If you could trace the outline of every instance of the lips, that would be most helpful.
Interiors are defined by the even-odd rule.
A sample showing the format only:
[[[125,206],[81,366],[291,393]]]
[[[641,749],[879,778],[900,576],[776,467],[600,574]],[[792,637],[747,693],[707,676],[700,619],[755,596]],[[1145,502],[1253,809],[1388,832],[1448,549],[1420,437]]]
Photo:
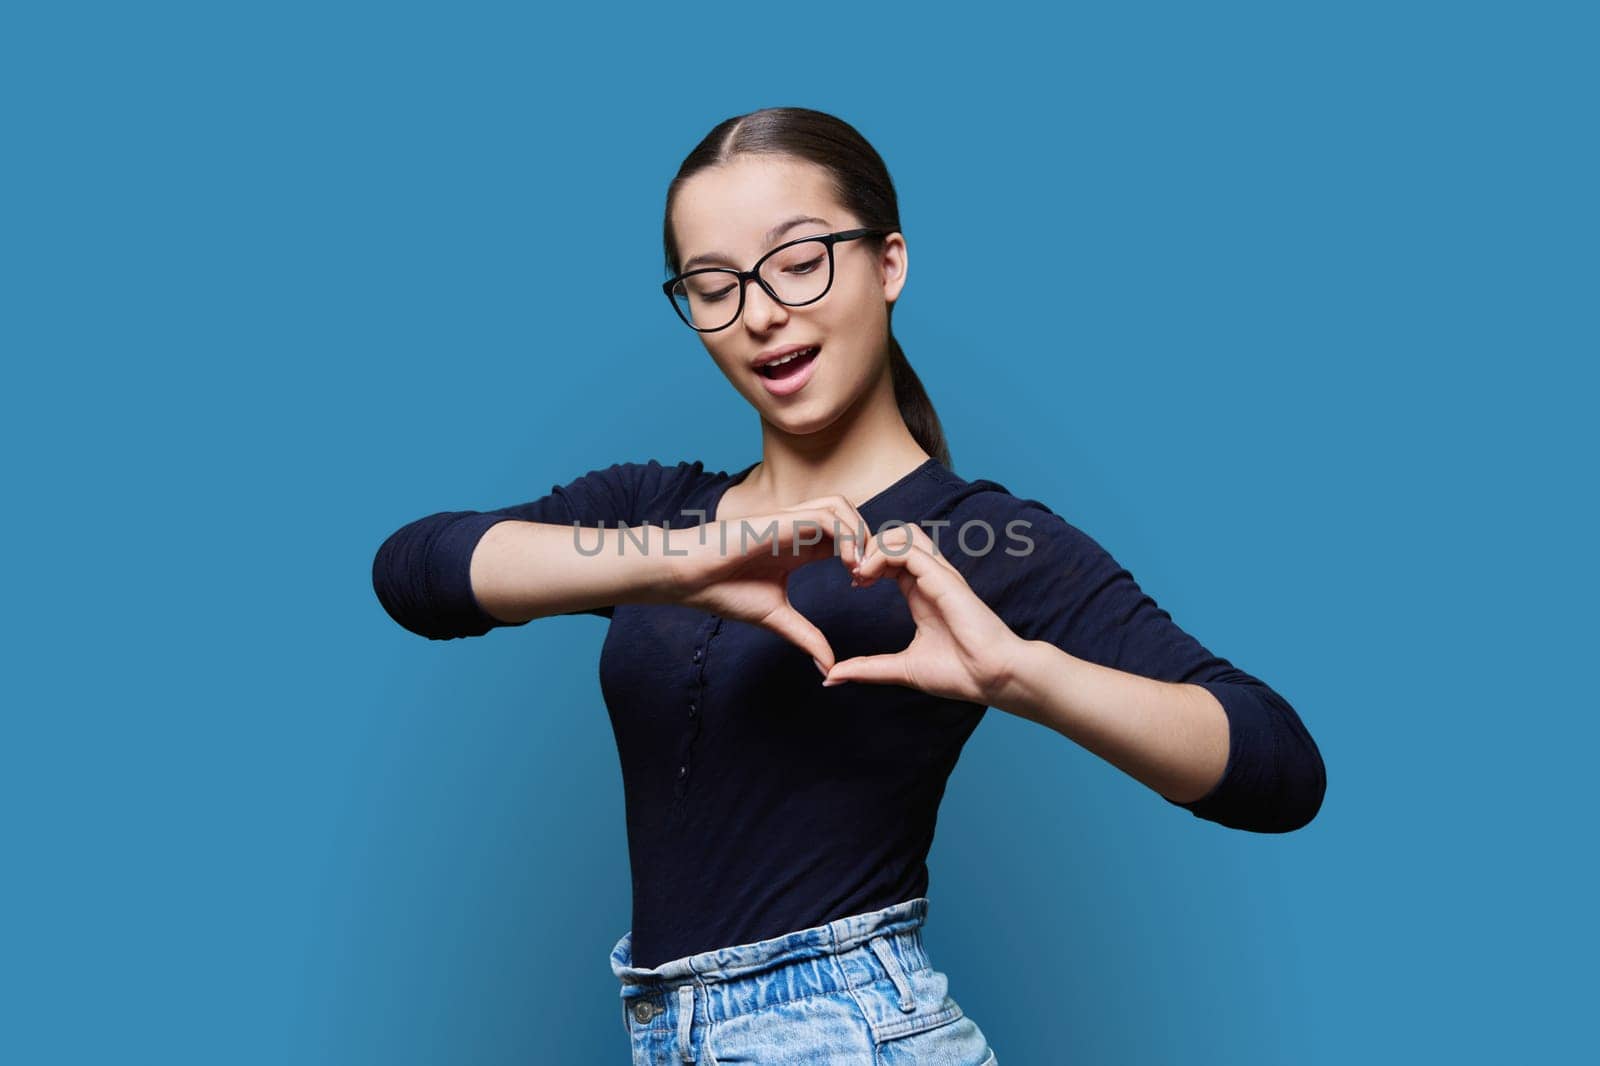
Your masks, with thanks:
[[[820,357],[820,345],[814,345],[784,355],[775,360],[771,360],[755,368],[765,388],[774,396],[789,396],[801,390],[812,376]]]
[[[757,368],[757,372],[770,379],[779,380],[793,375],[804,364],[815,358],[819,350],[819,346],[814,345],[785,355],[777,359],[765,363]]]

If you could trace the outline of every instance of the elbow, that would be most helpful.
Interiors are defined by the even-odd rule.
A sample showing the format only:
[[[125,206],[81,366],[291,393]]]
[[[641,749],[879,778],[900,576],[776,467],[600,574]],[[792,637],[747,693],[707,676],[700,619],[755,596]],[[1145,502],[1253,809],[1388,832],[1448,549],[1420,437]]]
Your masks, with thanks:
[[[456,562],[449,554],[455,542],[451,535],[453,513],[442,513],[413,521],[390,534],[375,552],[371,570],[372,589],[386,614],[403,629],[430,640],[447,640],[480,635],[490,627],[476,624],[457,596],[451,597],[449,577]]]
[[[1316,818],[1322,808],[1326,790],[1326,770],[1319,748],[1292,707],[1279,697],[1276,702],[1280,703],[1278,749],[1279,755],[1276,771],[1277,788],[1272,790],[1273,801],[1267,806],[1265,824],[1255,828],[1259,831],[1277,833],[1294,832],[1307,826]]]
[[[1290,832],[1303,828],[1314,820],[1322,808],[1326,790],[1326,773],[1324,761],[1318,746],[1296,711],[1286,700],[1274,693],[1278,711],[1280,801],[1277,807],[1277,832]]]
[[[1210,794],[1195,802],[1179,804],[1198,816],[1229,828],[1260,833],[1284,834],[1302,829],[1316,818],[1323,805],[1326,788],[1326,770],[1319,748],[1292,706],[1279,694],[1259,682],[1248,684],[1206,684],[1228,712],[1230,731],[1230,754],[1223,778]]]
[[[1265,831],[1287,833],[1302,829],[1315,819],[1322,807],[1326,789],[1325,767],[1314,743],[1310,748],[1310,764],[1294,775],[1276,812],[1275,824]]]
[[[372,561],[371,578],[374,594],[385,613],[400,627],[419,636],[432,637],[425,609],[425,591],[415,579],[418,567],[406,565],[411,549],[408,538],[412,526],[406,526],[394,532],[379,546]]]
[[[1318,759],[1314,769],[1293,777],[1267,813],[1267,818],[1261,823],[1241,827],[1258,832],[1292,832],[1307,828],[1322,810],[1323,795],[1328,789],[1328,780],[1322,766],[1322,760]]]
[[[1229,828],[1263,834],[1286,834],[1303,829],[1315,819],[1322,807],[1325,791],[1325,773],[1320,757],[1315,756],[1313,748],[1313,759],[1310,765],[1297,764],[1294,768],[1281,767],[1277,787],[1265,791],[1253,800],[1245,800],[1225,806],[1219,803],[1207,809],[1193,809],[1197,815]]]

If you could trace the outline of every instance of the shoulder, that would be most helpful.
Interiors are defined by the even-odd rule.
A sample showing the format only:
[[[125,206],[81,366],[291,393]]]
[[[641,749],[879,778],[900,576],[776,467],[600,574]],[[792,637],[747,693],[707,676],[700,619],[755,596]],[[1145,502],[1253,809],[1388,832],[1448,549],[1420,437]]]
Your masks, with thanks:
[[[678,486],[693,483],[708,475],[704,463],[698,460],[663,461],[653,458],[639,460],[619,461],[591,469],[582,476],[593,481],[603,481],[647,492],[669,491]]]
[[[968,527],[967,542],[977,544],[986,527],[992,528],[998,537],[1004,538],[1009,527],[1015,537],[1029,530],[1054,540],[1092,539],[1054,508],[1035,498],[1017,495],[1000,482],[987,478],[966,479],[944,468],[940,468],[938,478],[940,488],[938,497],[928,509],[928,521],[952,533]]]
[[[1014,493],[1002,483],[988,478],[965,479],[945,470],[940,474],[941,494],[923,523],[943,554],[973,582],[1016,590],[1045,578],[1074,574],[1086,567],[1107,565],[1110,556],[1098,541],[1055,508],[1038,499]]]
[[[703,460],[660,460],[655,457],[617,462],[592,469],[576,481],[591,495],[602,492],[623,503],[633,521],[659,523],[674,517],[687,507],[692,507],[716,486],[726,482],[731,476],[726,470],[709,468]]]

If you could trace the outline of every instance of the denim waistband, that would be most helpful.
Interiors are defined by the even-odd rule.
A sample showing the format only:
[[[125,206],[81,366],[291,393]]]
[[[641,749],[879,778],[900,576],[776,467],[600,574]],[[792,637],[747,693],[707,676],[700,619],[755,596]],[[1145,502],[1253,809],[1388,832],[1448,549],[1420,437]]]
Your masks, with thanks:
[[[930,901],[925,895],[873,911],[839,918],[826,924],[743,945],[720,948],[643,968],[632,965],[631,930],[617,942],[609,962],[620,983],[624,1012],[640,1008],[641,999],[653,1005],[642,1009],[664,1022],[696,988],[710,1020],[721,1021],[762,1007],[821,993],[847,990],[887,977],[900,981],[895,970],[914,971],[930,967],[922,935]],[[865,944],[870,951],[854,951]]]

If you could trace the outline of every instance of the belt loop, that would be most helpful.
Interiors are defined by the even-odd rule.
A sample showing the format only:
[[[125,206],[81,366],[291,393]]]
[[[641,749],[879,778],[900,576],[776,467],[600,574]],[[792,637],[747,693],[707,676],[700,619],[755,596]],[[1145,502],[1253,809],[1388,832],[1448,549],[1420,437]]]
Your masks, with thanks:
[[[869,938],[868,945],[886,969],[900,996],[900,1009],[907,1013],[915,1011],[915,1003],[911,989],[898,960],[883,936]]]
[[[678,1017],[678,1040],[680,1056],[684,1062],[691,1063],[695,1062],[691,1042],[691,1028],[694,1012],[694,987],[692,983],[680,985],[678,991],[679,1006]]]

